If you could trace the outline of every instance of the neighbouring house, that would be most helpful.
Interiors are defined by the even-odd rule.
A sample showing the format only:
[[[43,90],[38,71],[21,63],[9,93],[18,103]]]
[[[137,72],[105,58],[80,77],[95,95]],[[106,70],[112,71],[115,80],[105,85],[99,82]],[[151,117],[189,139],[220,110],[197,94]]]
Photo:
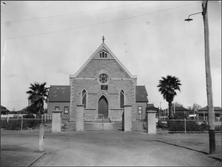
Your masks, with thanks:
[[[2,106],[1,107],[1,115],[6,115],[10,113],[10,112],[6,107]]]
[[[197,111],[198,120],[201,121],[207,121],[208,119],[208,108],[207,106],[203,108],[202,108]],[[221,107],[214,107],[215,117],[215,121],[222,121],[222,111]]]
[[[53,109],[54,110],[58,110],[62,111],[62,117],[65,118],[69,118],[70,112],[70,86],[68,85],[53,85],[49,87],[48,102],[48,114],[52,114]]]
[[[148,104],[148,100],[147,96],[148,96],[145,86],[136,86],[136,102],[135,107],[137,110],[136,115],[136,119],[143,120],[145,119],[146,115],[146,109]]]
[[[124,105],[128,105],[132,106],[132,121],[135,121],[137,119],[144,118],[148,101],[148,95],[145,86],[141,86],[137,85],[137,77],[131,74],[118,59],[114,54],[103,41],[102,43],[96,50],[75,74],[69,76],[69,85],[54,85],[49,88],[48,109],[49,115],[54,110],[62,110],[62,117],[69,117],[70,121],[76,121],[76,115],[77,105],[84,105],[84,115],[93,115],[97,117],[101,116],[106,119],[122,119],[122,115],[124,107]]]
[[[176,107],[172,107],[173,112],[174,114],[179,113],[181,113],[184,114],[187,118],[189,115],[190,110],[187,109],[182,106],[174,106]]]

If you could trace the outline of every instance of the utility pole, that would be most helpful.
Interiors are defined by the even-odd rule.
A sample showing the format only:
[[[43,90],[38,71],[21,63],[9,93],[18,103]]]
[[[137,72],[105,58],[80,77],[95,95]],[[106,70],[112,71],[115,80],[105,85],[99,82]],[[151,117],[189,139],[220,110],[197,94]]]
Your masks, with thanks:
[[[203,11],[202,11],[204,27],[204,32],[205,50],[205,61],[206,79],[206,87],[207,95],[208,111],[208,115],[209,133],[209,152],[210,154],[215,153],[216,149],[215,144],[215,116],[213,104],[213,100],[212,85],[211,72],[210,65],[210,61],[209,42],[209,36],[208,17],[208,12],[207,10],[208,0],[207,1],[203,1],[202,6]]]

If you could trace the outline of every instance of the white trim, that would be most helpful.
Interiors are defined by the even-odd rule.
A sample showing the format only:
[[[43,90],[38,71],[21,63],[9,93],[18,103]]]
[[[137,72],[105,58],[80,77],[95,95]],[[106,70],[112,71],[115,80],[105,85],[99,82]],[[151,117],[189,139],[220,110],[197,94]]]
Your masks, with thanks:
[[[117,62],[124,71],[132,78],[137,78],[136,76],[131,74],[125,67],[118,59],[113,53],[107,46],[105,43],[102,43],[98,48],[90,57],[81,67],[74,75],[70,75],[70,77],[77,77],[79,74],[87,65],[93,58],[101,49],[102,47],[106,47],[104,48],[107,49],[107,50],[111,55]]]

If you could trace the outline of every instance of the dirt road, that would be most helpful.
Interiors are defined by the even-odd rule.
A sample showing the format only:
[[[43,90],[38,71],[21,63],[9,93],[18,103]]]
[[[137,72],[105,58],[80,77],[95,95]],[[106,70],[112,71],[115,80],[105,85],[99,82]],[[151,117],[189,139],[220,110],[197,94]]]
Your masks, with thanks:
[[[125,166],[123,165],[132,166],[220,166],[221,162],[213,159],[201,153],[183,148],[174,146],[155,140],[156,136],[133,132],[128,133],[124,132],[95,131],[83,132],[67,131],[69,132],[56,133],[46,132],[44,140],[46,154],[33,164],[31,166],[93,166]],[[15,135],[15,134],[4,135],[1,137],[2,141],[1,145],[7,149],[7,146],[13,146],[26,148],[30,150],[31,147],[34,150],[38,148],[38,132],[23,132],[25,133]]]

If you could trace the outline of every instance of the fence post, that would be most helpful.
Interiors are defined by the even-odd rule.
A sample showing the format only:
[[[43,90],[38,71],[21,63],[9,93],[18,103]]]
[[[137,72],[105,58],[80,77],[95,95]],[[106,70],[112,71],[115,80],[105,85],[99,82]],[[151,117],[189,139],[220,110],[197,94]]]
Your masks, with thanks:
[[[184,118],[184,125],[185,135],[186,133],[186,118]]]
[[[21,130],[23,130],[23,114],[21,117]]]

